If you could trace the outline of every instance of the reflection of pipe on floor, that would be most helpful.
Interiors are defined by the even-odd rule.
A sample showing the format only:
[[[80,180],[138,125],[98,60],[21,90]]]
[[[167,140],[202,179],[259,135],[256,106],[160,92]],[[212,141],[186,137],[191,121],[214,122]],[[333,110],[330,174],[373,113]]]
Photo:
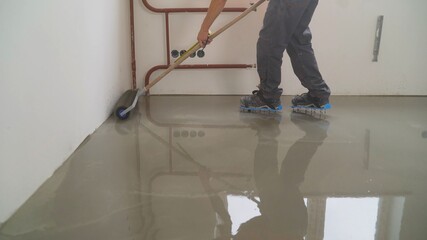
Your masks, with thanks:
[[[166,140],[163,139],[146,126],[142,125],[149,133],[149,134],[162,143],[166,145],[171,148],[174,152],[178,154],[188,161],[195,165],[199,170],[199,174],[206,175],[208,175],[216,180],[238,192],[249,199],[257,203],[259,203],[259,201],[254,197],[254,193],[252,192],[243,191],[236,186],[235,186],[227,181],[214,174],[213,173],[209,168],[203,165],[198,162],[179,144],[178,143],[178,148],[169,144]]]
[[[423,131],[422,134],[422,138],[426,139],[427,137],[427,131]]]
[[[370,129],[366,129],[365,134],[365,155],[366,153],[364,160],[363,165],[366,170],[370,169],[369,168],[370,160],[370,153],[371,137],[371,133]]]
[[[244,125],[224,125],[200,123],[199,124],[193,123],[163,123],[155,119],[151,113],[151,108],[152,110],[151,103],[151,99],[149,98],[145,98],[145,111],[146,117],[149,121],[150,122],[157,126],[162,127],[174,127],[181,128],[179,127],[192,128],[201,128],[205,129],[212,128],[219,128],[224,129],[233,128],[244,129],[242,128],[247,128],[250,126]]]

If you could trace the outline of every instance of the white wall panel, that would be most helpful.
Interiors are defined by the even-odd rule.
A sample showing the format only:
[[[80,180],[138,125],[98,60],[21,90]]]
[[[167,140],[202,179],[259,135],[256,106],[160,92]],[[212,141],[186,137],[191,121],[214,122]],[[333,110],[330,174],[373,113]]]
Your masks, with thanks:
[[[92,133],[111,113],[113,106],[123,91],[130,87],[130,59],[129,2],[121,0],[99,0],[95,1],[75,0],[71,1],[57,0],[41,0],[37,1],[27,0],[16,1],[12,0],[1,0],[0,5],[0,106],[2,110],[0,122],[0,224],[9,218],[70,155],[84,139],[87,135]]]

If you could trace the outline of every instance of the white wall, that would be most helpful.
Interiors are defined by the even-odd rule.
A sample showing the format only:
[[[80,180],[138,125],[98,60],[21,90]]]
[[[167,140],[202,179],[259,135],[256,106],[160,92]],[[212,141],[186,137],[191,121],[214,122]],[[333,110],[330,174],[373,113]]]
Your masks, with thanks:
[[[333,0],[329,1],[320,1],[311,25],[314,37],[314,46],[322,74],[336,95],[427,95],[427,85],[424,80],[427,73],[426,62],[427,46],[424,42],[427,37],[426,16],[427,2],[422,0],[399,1],[395,0]],[[152,94],[247,94],[258,84],[258,77],[255,69],[249,70],[175,70],[152,89]],[[256,62],[255,46],[266,5],[266,4],[218,37],[206,50],[206,57],[202,59],[190,59],[183,64],[210,63],[237,63],[252,64]],[[141,0],[135,0],[137,16],[137,55],[139,84],[142,85],[146,72],[155,65],[166,64],[165,29],[165,15],[151,12],[142,5]],[[176,13],[170,15],[171,39],[171,48],[180,50],[188,48],[194,42],[204,14],[200,13]],[[305,91],[293,74],[286,54],[284,60],[282,86],[285,90],[285,94],[295,94]],[[156,7],[208,7],[209,0],[194,1],[184,0],[169,1],[165,0],[148,1]],[[372,62],[376,23],[379,15],[385,15],[382,40],[378,64]],[[213,32],[238,14],[235,13],[223,13],[212,28]],[[247,7],[251,1],[239,0],[229,0],[227,6]],[[158,75],[159,71],[152,75],[152,79]]]
[[[20,0],[0,0],[0,104],[1,110],[0,131],[0,223],[5,221],[70,155],[88,134],[92,133],[110,114],[115,102],[124,90],[130,87],[129,1],[120,0],[75,0],[71,1],[59,0]]]

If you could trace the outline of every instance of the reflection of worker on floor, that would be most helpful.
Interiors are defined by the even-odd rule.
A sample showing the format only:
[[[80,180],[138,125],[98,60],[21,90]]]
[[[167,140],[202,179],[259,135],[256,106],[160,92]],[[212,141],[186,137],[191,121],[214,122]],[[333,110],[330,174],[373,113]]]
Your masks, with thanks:
[[[257,131],[258,143],[255,153],[254,168],[254,177],[260,200],[258,205],[261,215],[253,218],[241,225],[234,239],[239,240],[251,240],[288,239],[292,240],[297,239],[303,239],[306,234],[308,221],[307,212],[303,197],[299,189],[299,185],[303,182],[305,172],[313,156],[326,137],[329,123],[327,121],[315,119],[310,116],[298,114],[291,114],[292,122],[305,132],[305,136],[300,139],[294,144],[289,149],[279,171],[277,155],[278,153],[278,143],[276,139],[280,134],[279,122],[273,119],[259,121],[254,125]]]

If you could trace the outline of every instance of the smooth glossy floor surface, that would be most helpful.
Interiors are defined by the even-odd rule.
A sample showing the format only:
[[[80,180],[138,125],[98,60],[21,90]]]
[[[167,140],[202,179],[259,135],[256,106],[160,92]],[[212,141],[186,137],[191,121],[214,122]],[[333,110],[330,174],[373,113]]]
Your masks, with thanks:
[[[141,100],[137,109],[128,121],[122,122],[112,118],[106,121],[72,156],[27,202],[0,230],[0,239],[90,239],[189,240],[236,239],[253,240],[257,239],[356,240],[378,240],[382,239],[427,240],[427,97],[332,97],[332,109],[322,116],[309,113],[294,113],[288,108],[280,115],[263,115],[238,112],[239,97],[152,96]],[[290,98],[284,97],[283,104],[289,106]]]

